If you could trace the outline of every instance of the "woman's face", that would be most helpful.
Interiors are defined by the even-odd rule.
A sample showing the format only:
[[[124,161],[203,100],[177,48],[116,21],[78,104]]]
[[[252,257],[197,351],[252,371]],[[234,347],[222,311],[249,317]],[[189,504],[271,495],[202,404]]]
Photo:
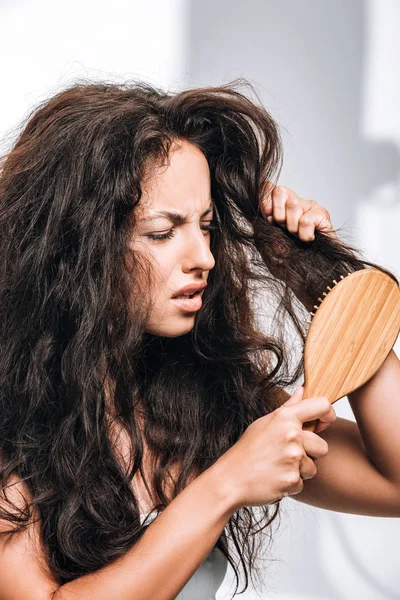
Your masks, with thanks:
[[[153,308],[146,326],[146,331],[155,335],[174,337],[182,335],[190,331],[194,323],[195,316],[200,308],[203,291],[197,292],[192,301],[171,298],[183,287],[192,284],[204,286],[207,280],[209,272],[216,264],[210,249],[210,239],[211,233],[207,230],[213,218],[209,167],[204,154],[189,142],[179,141],[179,147],[172,145],[169,165],[156,170],[142,186],[143,194],[137,216],[137,225],[132,245],[134,250],[145,253],[150,259],[154,269],[154,292],[151,297]],[[162,211],[182,215],[181,219],[158,214]]]

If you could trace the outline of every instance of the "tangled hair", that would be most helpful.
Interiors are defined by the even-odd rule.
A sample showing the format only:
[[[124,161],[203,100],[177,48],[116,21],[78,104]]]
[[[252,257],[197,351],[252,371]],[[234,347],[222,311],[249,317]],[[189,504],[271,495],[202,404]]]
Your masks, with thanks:
[[[0,235],[2,254],[0,273],[0,477],[3,495],[0,518],[10,523],[10,535],[40,518],[42,539],[50,572],[60,585],[103,567],[125,554],[142,537],[147,523],[141,524],[138,502],[132,490],[132,477],[141,470],[145,442],[157,458],[153,482],[158,496],[153,509],[159,512],[171,502],[164,491],[173,464],[181,467],[173,486],[173,498],[231,447],[254,420],[276,409],[281,402],[276,390],[296,384],[303,371],[303,358],[292,368],[282,329],[263,331],[252,303],[255,293],[266,292],[265,304],[278,326],[290,321],[304,344],[306,334],[299,299],[306,305],[338,274],[374,265],[361,259],[353,247],[318,231],[313,242],[306,242],[261,217],[259,203],[266,181],[276,181],[281,168],[282,146],[277,126],[259,100],[250,98],[238,88],[252,85],[240,78],[223,86],[186,90],[172,95],[143,82],[115,83],[78,82],[43,103],[30,115],[12,149],[3,157],[0,180]],[[144,330],[150,307],[144,303],[151,283],[151,266],[129,247],[145,176],[154,167],[168,163],[171,144],[185,140],[202,150],[209,166],[215,215],[210,247],[216,261],[191,332],[175,338],[153,336]],[[265,530],[279,513],[279,503],[260,507],[259,517],[247,506],[233,513],[217,543],[235,571],[237,592],[240,578],[226,540],[231,539],[243,565],[246,591],[260,547],[256,533]],[[109,383],[116,418],[126,431],[132,447],[129,467],[124,467],[113,444],[106,391]],[[24,508],[17,507],[6,493],[14,474],[30,489]],[[135,410],[139,399],[147,420],[142,431]]]

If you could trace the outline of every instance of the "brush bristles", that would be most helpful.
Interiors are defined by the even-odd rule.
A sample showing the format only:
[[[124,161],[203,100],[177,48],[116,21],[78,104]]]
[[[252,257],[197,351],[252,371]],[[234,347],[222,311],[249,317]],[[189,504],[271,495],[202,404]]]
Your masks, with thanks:
[[[315,309],[315,312],[308,311],[311,317],[311,321],[309,323],[310,326],[312,319],[315,316],[316,312],[323,301],[324,298],[320,297],[318,297],[319,304],[312,307]],[[334,279],[333,281],[332,279],[333,285],[332,287],[328,286],[325,287],[330,291],[332,291],[333,287],[338,284],[338,281]],[[340,275],[340,279],[343,280],[347,275],[351,275],[348,272],[346,276],[342,275]],[[323,292],[321,296],[327,297],[327,292]],[[309,328],[308,326],[307,330],[307,332]]]

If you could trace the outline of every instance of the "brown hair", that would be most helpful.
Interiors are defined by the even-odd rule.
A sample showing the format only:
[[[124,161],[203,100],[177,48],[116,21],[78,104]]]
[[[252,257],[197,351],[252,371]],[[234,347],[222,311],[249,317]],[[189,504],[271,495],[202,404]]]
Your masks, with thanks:
[[[359,258],[354,249],[317,231],[314,242],[303,242],[285,230],[270,224],[260,215],[259,202],[265,181],[277,179],[281,164],[281,143],[277,126],[260,101],[247,97],[239,88],[251,85],[240,79],[223,86],[193,89],[171,94],[139,81],[124,84],[79,82],[46,101],[33,112],[11,151],[3,158],[0,182],[0,233],[2,253],[0,272],[0,333],[0,478],[5,489],[14,472],[27,484],[32,498],[25,511],[8,510],[3,502],[0,515],[18,530],[28,525],[34,513],[39,517],[50,570],[60,585],[99,568],[122,556],[144,533],[131,483],[142,462],[144,440],[158,458],[154,476],[160,511],[169,502],[163,491],[169,468],[179,460],[183,467],[174,487],[173,498],[186,486],[192,474],[204,471],[238,440],[250,423],[279,406],[274,389],[295,384],[302,372],[302,361],[292,370],[282,333],[261,331],[252,303],[254,292],[266,291],[265,302],[278,301],[275,320],[278,325],[290,319],[304,341],[304,329],[293,294],[315,297],[337,271],[357,269],[369,264]],[[210,272],[202,306],[191,333],[171,339],[144,333],[149,307],[143,304],[142,284],[149,275],[149,265],[128,249],[146,167],[167,162],[171,143],[185,139],[200,148],[208,162],[216,216],[210,246],[217,264]],[[266,528],[278,514],[279,504],[260,507],[259,521],[247,506],[233,514],[225,529],[238,552],[248,587],[248,569],[255,574],[256,530]],[[110,440],[105,399],[105,376],[113,383],[115,410],[132,443],[131,469],[123,469]],[[141,432],[132,407],[139,396],[147,415],[145,430]],[[239,576],[223,534],[216,543],[234,567],[238,590]]]

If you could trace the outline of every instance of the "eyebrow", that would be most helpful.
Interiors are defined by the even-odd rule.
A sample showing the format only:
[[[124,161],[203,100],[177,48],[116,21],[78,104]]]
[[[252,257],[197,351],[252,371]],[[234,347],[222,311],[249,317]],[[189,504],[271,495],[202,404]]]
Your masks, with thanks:
[[[177,224],[183,223],[188,220],[188,216],[174,211],[173,212],[167,211],[159,211],[148,215],[146,218],[142,219],[144,221],[151,220],[162,217],[169,219],[172,223]],[[204,213],[199,217],[202,219],[213,211],[213,203],[211,203]]]

